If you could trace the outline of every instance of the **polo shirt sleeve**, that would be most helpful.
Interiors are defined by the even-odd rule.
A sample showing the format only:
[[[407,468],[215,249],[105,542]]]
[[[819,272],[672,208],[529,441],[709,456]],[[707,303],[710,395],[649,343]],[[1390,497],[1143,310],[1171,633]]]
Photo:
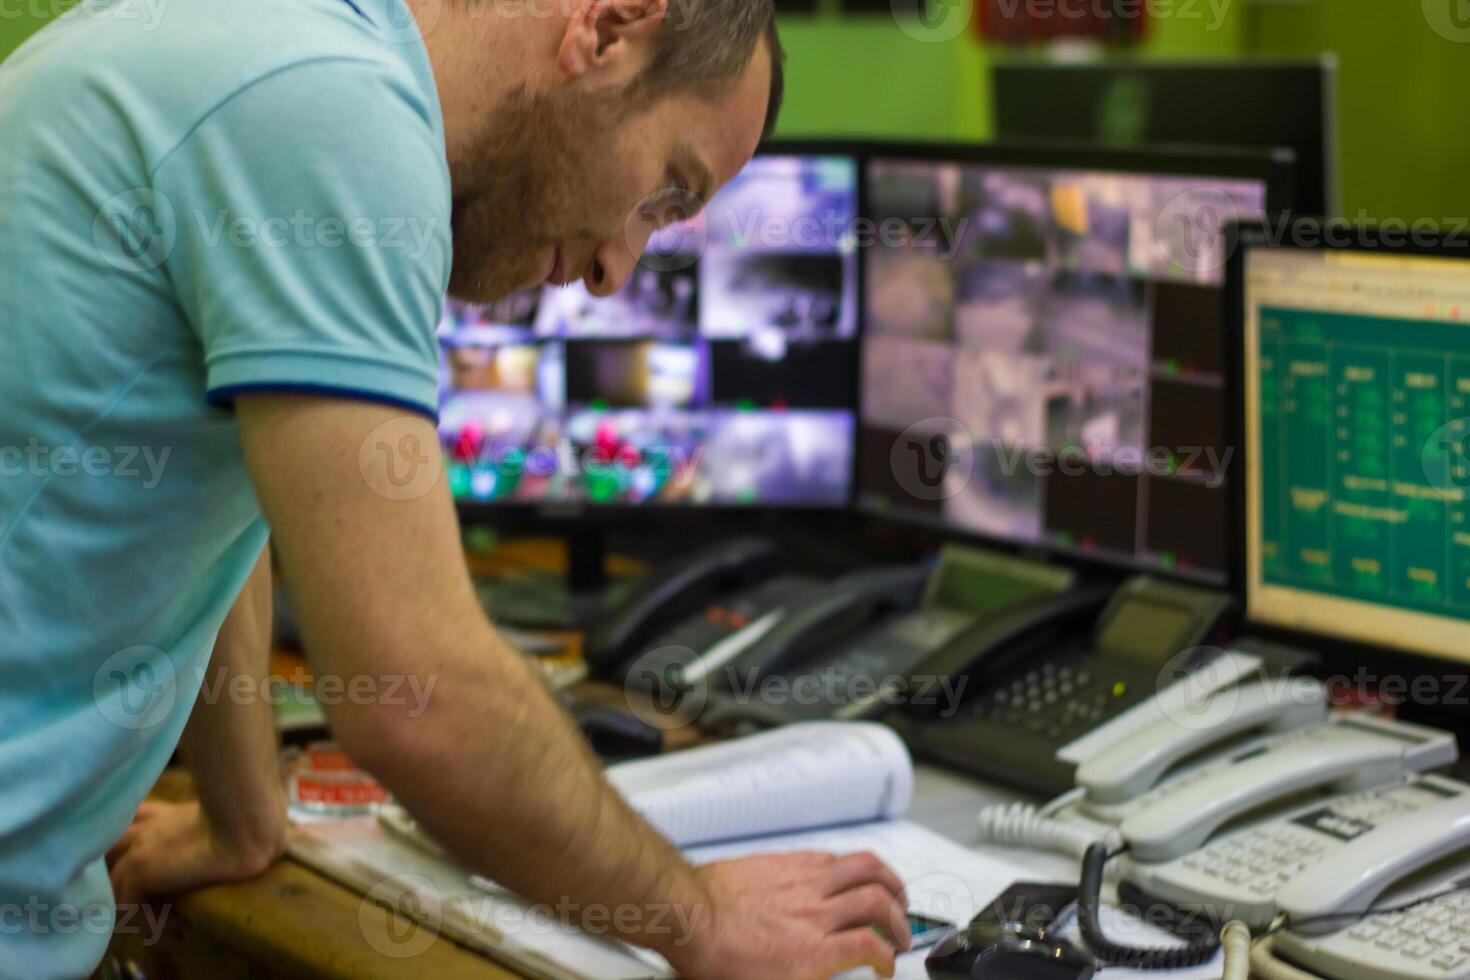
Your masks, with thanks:
[[[291,66],[248,84],[208,114],[153,171],[153,192],[172,213],[174,238],[165,263],[169,278],[204,350],[208,399],[225,406],[242,393],[274,390],[315,393],[387,403],[436,417],[438,368],[436,333],[452,257],[450,185],[437,111],[406,73],[368,59],[332,58]]]

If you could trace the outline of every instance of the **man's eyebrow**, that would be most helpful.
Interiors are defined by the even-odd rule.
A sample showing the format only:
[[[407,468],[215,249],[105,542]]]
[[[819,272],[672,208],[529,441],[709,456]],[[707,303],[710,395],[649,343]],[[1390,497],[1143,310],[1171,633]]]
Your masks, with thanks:
[[[670,164],[671,176],[680,175],[688,182],[687,189],[698,198],[701,203],[707,203],[712,193],[714,180],[709,169],[687,144],[680,143],[675,147]]]

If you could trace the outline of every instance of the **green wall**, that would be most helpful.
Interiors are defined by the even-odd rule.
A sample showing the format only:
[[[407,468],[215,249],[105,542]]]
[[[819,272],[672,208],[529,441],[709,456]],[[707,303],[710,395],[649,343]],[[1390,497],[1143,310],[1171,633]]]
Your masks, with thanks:
[[[1344,213],[1378,220],[1431,218],[1452,222],[1470,214],[1470,113],[1470,3],[1465,0],[1295,0],[1271,3],[1230,0],[1222,27],[1212,30],[1211,17],[1163,17],[1155,20],[1142,53],[1158,57],[1309,55],[1335,51],[1341,61],[1339,118]],[[981,46],[970,29],[938,44],[914,39],[889,15],[860,18],[825,15],[784,18],[782,28],[788,51],[789,94],[780,132],[790,136],[870,135],[921,138],[984,138],[991,133],[986,82],[989,65],[997,57],[1039,57]],[[947,11],[963,16],[969,0],[939,0]]]
[[[991,133],[988,82],[992,58],[1018,56],[982,45],[969,21],[971,0],[935,0],[939,15],[926,26],[886,15],[842,16],[834,14],[784,17],[780,26],[788,57],[788,95],[779,131],[783,136],[879,136],[944,139],[983,139]],[[1218,2],[1219,18],[1200,0],[1187,16],[1160,18],[1153,23],[1142,52],[1150,56],[1228,56],[1239,51],[1244,21],[1238,2]]]
[[[1337,53],[1341,63],[1339,111],[1344,213],[1353,217],[1362,209],[1371,220],[1432,218],[1447,222],[1470,215],[1466,181],[1470,181],[1470,113],[1470,4],[1455,0],[1300,0],[1294,4],[1260,5],[1251,12],[1245,35],[1247,50],[1263,54]],[[1458,21],[1450,15],[1459,7]]]
[[[10,2],[0,2],[0,60],[7,56],[28,37],[46,23],[64,5],[58,0],[10,0]]]

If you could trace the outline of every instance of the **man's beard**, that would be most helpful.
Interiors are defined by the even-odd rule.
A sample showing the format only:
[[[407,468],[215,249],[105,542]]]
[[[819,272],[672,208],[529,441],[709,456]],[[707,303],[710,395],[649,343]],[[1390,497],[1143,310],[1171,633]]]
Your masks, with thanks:
[[[512,93],[496,111],[468,156],[453,169],[454,190],[453,229],[454,259],[448,291],[456,298],[484,304],[540,283],[547,273],[550,248],[562,246],[566,276],[581,276],[599,239],[615,231],[623,217],[618,199],[616,131],[627,107],[620,94],[588,95],[569,92],[534,96],[522,90]]]

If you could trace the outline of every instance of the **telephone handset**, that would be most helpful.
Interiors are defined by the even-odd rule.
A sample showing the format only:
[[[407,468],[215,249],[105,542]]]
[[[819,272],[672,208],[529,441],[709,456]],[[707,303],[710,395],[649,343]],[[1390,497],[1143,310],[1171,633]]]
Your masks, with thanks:
[[[1382,980],[1387,977],[1420,980],[1462,980],[1470,975],[1470,794],[1462,792],[1360,836],[1280,889],[1276,904],[1287,917],[1286,929],[1273,938],[1274,953],[1332,980]]]
[[[1326,920],[1326,916],[1363,915],[1399,881],[1445,858],[1470,848],[1470,796],[1461,793],[1390,823],[1373,829],[1339,851],[1333,861],[1322,864],[1283,887],[1277,894],[1277,908],[1296,924],[1292,929],[1307,936],[1336,931],[1336,924]]]
[[[1389,839],[1408,841],[1405,835],[1417,815],[1457,800],[1462,809],[1470,805],[1470,786],[1438,775],[1411,773],[1371,789],[1328,798],[1313,795],[1273,807],[1268,815],[1216,836],[1203,848],[1172,860],[1158,863],[1127,862],[1119,889],[1129,903],[1145,905],[1160,901],[1179,909],[1203,914],[1218,926],[1222,918],[1236,918],[1256,930],[1267,928],[1277,915],[1278,904],[1286,901],[1284,888],[1296,876],[1312,876],[1314,868],[1339,867],[1348,870],[1349,845],[1381,831]]]
[[[1202,701],[1192,706],[1187,701],[1194,679],[1181,680],[1179,687],[1163,690],[1153,703],[1140,706],[1135,711],[1154,709],[1152,722],[1124,734],[1080,763],[1076,779],[1089,806],[1098,810],[1131,801],[1156,787],[1180,765],[1246,740],[1285,733],[1327,721],[1327,693],[1319,682],[1302,677],[1262,677],[1258,675],[1243,683],[1229,683],[1204,693]],[[1221,674],[1243,655],[1232,653],[1200,670],[1203,675]],[[1243,663],[1261,663],[1255,658],[1242,658]]]
[[[658,636],[721,595],[750,587],[776,573],[780,563],[777,546],[765,538],[751,537],[720,542],[701,549],[656,572],[587,636],[584,656],[593,676],[620,681],[632,662]]]
[[[885,705],[867,698],[877,692],[878,676],[908,672],[901,648],[886,641],[885,627],[895,616],[915,609],[922,599],[931,571],[927,566],[867,569],[841,577],[816,595],[790,606],[778,622],[762,637],[720,663],[708,658],[685,676],[689,682],[704,681],[711,693],[700,723],[706,729],[721,730],[737,725],[770,726],[805,720],[838,717],[851,720],[870,717]]]
[[[860,570],[837,579],[825,593],[794,608],[761,640],[737,657],[729,666],[728,675],[754,680],[791,670],[825,646],[889,613],[913,608],[919,603],[931,570],[924,566]]]
[[[1274,745],[1243,757],[1203,778],[1181,780],[1167,785],[1123,821],[1119,829],[1135,863],[1154,863],[1172,860],[1200,848],[1211,836],[1232,821],[1277,801],[1298,799],[1307,794],[1339,793],[1375,787],[1408,772],[1431,770],[1452,763],[1458,755],[1454,736],[1421,726],[1357,716],[1342,719],[1279,739]]]

